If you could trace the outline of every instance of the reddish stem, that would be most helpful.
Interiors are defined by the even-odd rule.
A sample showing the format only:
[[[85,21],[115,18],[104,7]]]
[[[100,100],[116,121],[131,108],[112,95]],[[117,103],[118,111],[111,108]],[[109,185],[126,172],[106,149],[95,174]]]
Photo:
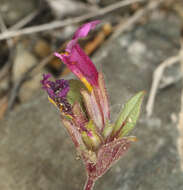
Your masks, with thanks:
[[[95,181],[89,177],[88,177],[85,185],[84,190],[92,190],[95,183]]]

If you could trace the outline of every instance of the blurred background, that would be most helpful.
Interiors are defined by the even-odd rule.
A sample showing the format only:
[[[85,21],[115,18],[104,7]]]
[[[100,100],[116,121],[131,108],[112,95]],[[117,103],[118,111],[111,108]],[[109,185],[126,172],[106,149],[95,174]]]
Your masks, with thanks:
[[[119,161],[105,176],[98,181],[94,189],[117,190],[129,190],[133,189],[140,190],[183,190],[183,88],[182,83],[183,65],[183,0],[177,0],[0,0],[0,190],[61,190],[82,190],[85,178],[85,173],[81,162],[77,158],[73,145],[59,121],[59,114],[52,105],[48,102],[46,93],[41,89],[40,81],[44,73],[51,73],[54,78],[71,78],[71,73],[58,59],[53,56],[54,51],[63,52],[68,42],[77,28],[82,24],[89,21],[100,19],[102,23],[84,39],[80,40],[80,44],[96,65],[104,72],[112,110],[118,113],[115,108],[122,104],[139,90],[147,90],[142,113],[137,126],[133,133],[139,140],[132,147],[124,158]]]

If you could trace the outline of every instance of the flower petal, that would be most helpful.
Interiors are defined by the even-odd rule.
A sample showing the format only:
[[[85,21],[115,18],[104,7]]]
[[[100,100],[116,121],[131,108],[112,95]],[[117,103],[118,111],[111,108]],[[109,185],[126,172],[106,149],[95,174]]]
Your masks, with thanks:
[[[90,30],[94,29],[95,27],[100,21],[96,20],[97,21],[90,22],[85,24],[78,29],[75,33],[72,40],[68,43],[66,50],[66,53],[62,54],[55,52],[54,55],[63,61],[76,76],[84,83],[89,90],[90,91],[92,90],[92,86],[95,85],[95,86],[98,85],[98,74],[97,70],[95,66],[90,59],[81,48],[77,42],[79,38],[82,38],[87,36]]]
[[[57,98],[61,98],[66,97],[67,94],[69,90],[69,85],[68,81],[63,79],[59,80],[56,80],[55,82],[48,80],[51,76],[50,74],[43,74],[43,80],[41,80],[42,86],[43,84],[43,90],[44,88],[47,92],[50,98],[54,99]]]
[[[100,23],[100,21],[99,20],[95,20],[95,21],[90,22],[82,25],[75,33],[73,37],[73,39],[78,39],[79,38],[86,37],[88,34],[90,30],[95,29],[96,25]]]
[[[70,55],[65,54],[61,54],[57,53],[53,54],[63,61],[76,76],[85,84],[87,88],[90,88],[89,84],[97,86],[98,84],[98,72],[95,66],[90,59],[81,48],[78,43],[72,49],[72,51],[68,54]],[[85,78],[87,80],[82,80]]]
[[[78,29],[75,33],[72,40],[68,43],[66,50],[68,52],[70,52],[74,46],[77,42],[79,38],[83,38],[87,36],[90,30],[95,29],[93,28],[97,27],[95,26],[101,22],[99,20],[95,20],[97,21],[94,21],[87,23],[83,25],[79,28]]]

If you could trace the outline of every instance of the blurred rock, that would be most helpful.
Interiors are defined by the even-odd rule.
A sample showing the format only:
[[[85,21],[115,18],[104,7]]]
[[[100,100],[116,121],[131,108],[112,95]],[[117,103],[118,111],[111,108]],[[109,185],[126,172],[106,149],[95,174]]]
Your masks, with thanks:
[[[15,56],[13,67],[13,80],[16,81],[20,79],[24,73],[30,69],[31,67],[37,63],[38,63],[38,61],[35,56],[31,53],[28,47],[23,43],[19,43],[16,47]]]
[[[19,92],[19,99],[21,102],[22,103],[26,102],[31,99],[34,95],[41,87],[40,82],[42,80],[42,76],[45,72],[46,73],[48,72],[43,69],[40,73],[29,80],[25,82],[24,83],[21,88]]]
[[[150,119],[143,115],[142,115],[136,128],[133,133],[136,135],[139,140],[130,150],[123,159],[108,172],[103,179],[99,180],[96,186],[96,189],[115,190],[129,190],[133,189],[140,190],[159,190],[176,189],[181,190],[183,185],[183,176],[180,167],[180,160],[177,148],[177,142],[178,136],[177,123],[171,122],[172,113],[178,117],[180,106],[181,90],[182,86],[181,82],[177,82],[176,84],[158,94],[155,103],[154,115]],[[179,52],[180,22],[174,17],[169,15],[169,20],[165,17],[161,19],[157,18],[152,20],[143,27],[137,28],[130,32],[119,37],[114,42],[107,45],[105,49],[96,55],[96,62],[106,66],[103,67],[107,81],[116,81],[107,84],[110,92],[111,103],[114,105],[121,103],[127,100],[129,96],[140,90],[145,89],[148,93],[152,80],[152,73],[157,66],[164,60],[171,56],[175,55]],[[179,71],[172,68],[175,75],[178,75]],[[170,24],[173,28],[169,29]],[[147,92],[146,99],[148,94]]]
[[[2,95],[5,91],[6,93],[9,87],[8,82],[8,80],[7,79],[3,79],[5,80],[1,80],[0,85],[0,95]]]
[[[40,96],[40,91],[35,94],[33,99],[23,108],[18,109],[15,115],[9,116],[8,123],[0,123],[0,139],[1,137],[0,147],[1,151],[0,156],[0,162],[4,166],[0,168],[0,189],[13,190],[34,190],[42,189],[47,190],[68,189],[80,189],[81,181],[78,180],[77,176],[84,180],[84,170],[80,174],[81,163],[75,160],[76,156],[72,143],[66,134],[65,130],[60,126],[59,115],[54,106],[49,103],[46,95]],[[74,173],[69,172],[71,168],[65,163],[69,163],[75,171]],[[72,177],[72,183],[69,181]],[[3,183],[5,179],[7,183]],[[10,129],[7,125],[11,126]],[[17,120],[15,121],[16,116]]]
[[[37,63],[38,63],[38,60],[34,55],[29,49],[26,44],[22,43],[20,43],[15,47],[17,48],[16,50],[14,63],[13,68],[13,79],[15,83],[33,66]],[[42,74],[46,72],[43,69],[39,74],[29,80],[25,82],[24,83],[21,88],[19,94],[19,98],[21,102],[24,102],[30,99],[35,92],[36,91],[40,88],[40,81],[42,77]],[[38,47],[37,46],[37,51],[40,51]],[[43,43],[42,46],[44,46]],[[39,46],[41,46],[40,44]],[[42,54],[43,56],[43,53]]]
[[[84,13],[86,13],[92,11],[93,7],[87,7],[84,3],[73,0],[46,0],[50,6],[54,15],[59,19],[64,17],[71,16],[78,16]]]
[[[1,165],[0,172],[0,189],[13,190],[38,190],[42,189],[47,190],[56,190],[60,189],[67,190],[81,190],[85,179],[83,168],[80,161],[76,161],[75,151],[72,142],[61,125],[59,119],[59,115],[54,106],[48,102],[46,93],[38,91],[32,100],[20,107],[5,120],[0,123],[0,161]],[[128,153],[102,178],[97,183],[94,189],[107,190],[169,190],[182,190],[183,184],[183,177],[179,162],[179,156],[177,150],[177,142],[178,132],[175,123],[171,122],[171,117],[172,113],[178,115],[180,103],[181,83],[179,83],[166,90],[158,94],[155,104],[155,108],[153,117],[149,119],[143,113],[133,134],[137,136],[139,141],[133,144]],[[163,60],[168,57],[178,53],[179,33],[180,26],[176,18],[171,17],[159,20],[154,19],[144,26],[122,35],[105,45],[95,56],[94,62],[99,66],[102,64],[111,100],[112,105],[123,103],[131,96],[142,89],[148,92],[152,81],[152,74],[157,65]],[[134,63],[133,52],[129,50],[130,46],[134,47],[144,44],[140,51],[134,48],[134,56],[139,58],[138,53],[144,55],[140,59],[140,63]],[[122,45],[124,41],[126,38],[126,46]]]
[[[0,0],[0,11],[7,25],[12,25],[14,24],[24,17],[28,14],[35,10],[38,3],[38,1],[34,0],[27,1],[23,0],[11,0],[13,1],[7,0]]]

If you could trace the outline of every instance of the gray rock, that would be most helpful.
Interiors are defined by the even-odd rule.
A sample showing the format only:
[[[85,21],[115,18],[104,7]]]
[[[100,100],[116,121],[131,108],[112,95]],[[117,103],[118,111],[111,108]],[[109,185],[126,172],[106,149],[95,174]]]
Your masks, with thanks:
[[[70,0],[46,0],[47,2],[50,6],[54,15],[55,15],[57,19],[63,19],[64,17],[71,16],[78,16],[86,13],[92,11],[92,8],[94,11],[94,7],[90,7],[90,8],[85,5],[85,4],[80,1]]]
[[[15,81],[19,80],[22,76],[24,74],[34,65],[39,62],[38,61],[36,58],[28,49],[23,43],[19,43],[16,47],[15,52],[15,56],[13,66],[13,72],[12,70],[13,80]],[[25,61],[26,59],[26,63],[25,65]]]
[[[38,6],[38,1],[34,0],[27,1],[23,0],[13,0],[9,1],[5,0],[0,0],[0,11],[7,25],[12,25],[14,24],[24,17],[28,14],[30,14],[33,10],[34,12],[37,4]]]
[[[45,93],[39,91],[30,102],[21,106],[5,120],[0,123],[0,161],[1,165],[0,172],[0,189],[13,190],[56,190],[60,189],[75,190],[81,190],[85,179],[84,169],[80,161],[76,161],[76,156],[72,142],[61,125],[59,119],[59,114],[52,105],[48,103]],[[181,84],[179,81],[177,84],[159,93],[155,103],[155,109],[153,117],[148,119],[143,112],[136,128],[133,133],[138,137],[139,141],[133,144],[132,147],[126,155],[96,183],[95,189],[116,190],[130,190],[134,189],[139,190],[182,190],[183,182],[183,176],[179,164],[179,156],[177,150],[177,142],[178,132],[175,123],[171,123],[171,113],[178,114],[180,102],[180,96]],[[159,63],[166,58],[178,52],[179,28],[179,22],[173,17],[158,20],[154,19],[143,27],[135,28],[132,32],[122,35],[117,39],[105,45],[95,56],[94,62],[99,66],[103,64],[103,67],[111,100],[111,105],[122,104],[131,96],[142,89],[148,92],[151,84],[151,80],[152,72]]]

